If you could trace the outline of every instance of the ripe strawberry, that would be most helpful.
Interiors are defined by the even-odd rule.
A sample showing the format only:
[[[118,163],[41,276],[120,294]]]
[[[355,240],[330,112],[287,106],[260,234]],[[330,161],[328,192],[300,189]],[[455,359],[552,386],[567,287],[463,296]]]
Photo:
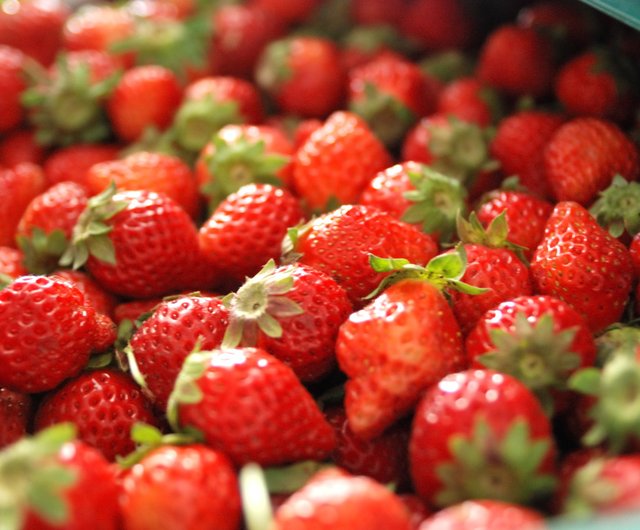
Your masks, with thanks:
[[[247,184],[229,196],[221,203],[199,230],[200,246],[204,255],[216,266],[220,276],[232,285],[242,283],[246,278],[257,274],[265,263],[280,256],[282,240],[286,235],[288,229],[300,223],[303,218],[302,210],[296,198],[284,189],[265,184]]]
[[[19,391],[33,393],[51,389],[66,379],[78,373],[86,364],[92,351],[102,348],[104,316],[98,316],[93,308],[87,304],[78,288],[60,278],[37,276],[21,276],[0,292],[0,347],[2,351],[3,368],[0,372],[0,385]]]
[[[22,163],[30,163],[38,165],[42,165],[47,154],[44,148],[38,144],[35,138],[35,131],[28,129],[15,129],[5,135],[0,141],[0,166],[4,166],[12,168]]]
[[[363,120],[351,112],[337,111],[330,116],[319,129],[315,130],[297,151],[294,159],[293,174],[293,181],[296,191],[305,202],[309,208],[323,210],[329,203],[337,201],[341,204],[349,204],[355,202],[364,188],[377,172],[391,165],[390,155]]]
[[[405,4],[405,0],[352,0],[350,7],[350,17],[356,26],[377,26],[381,25],[396,26],[401,20]]]
[[[544,164],[547,180],[557,201],[575,201],[587,207],[596,197],[597,193],[608,187],[617,173],[629,180],[636,180],[640,174],[640,155],[637,147],[623,131],[611,122],[594,118],[574,118],[559,128],[550,139],[545,149]]]
[[[420,526],[420,530],[511,530],[517,528],[528,530],[545,530],[543,514],[518,504],[486,499],[487,500],[470,500],[455,504],[437,512],[429,518]]]
[[[481,47],[477,71],[477,75],[480,80],[512,96],[520,96],[529,95],[533,97],[540,97],[546,95],[550,90],[554,74],[555,68],[550,42],[546,38],[530,28],[520,27],[514,24],[506,24],[495,29],[491,32]]]
[[[584,317],[592,331],[596,332],[619,320],[631,289],[634,276],[632,260],[626,247],[601,228],[587,210],[575,202],[564,201],[557,203],[545,227],[545,234],[532,259],[530,270],[536,293],[558,297],[568,303]]]
[[[493,220],[503,212],[508,226],[508,232],[507,241],[522,248],[525,257],[529,260],[543,237],[547,220],[553,209],[553,204],[527,192],[506,190],[496,190],[486,195],[481,205],[476,209],[478,219],[486,229]]]
[[[556,298],[538,295],[534,296],[522,296],[503,302],[483,316],[466,338],[465,350],[473,368],[487,367],[510,375],[520,380],[536,394],[547,411],[556,413],[568,404],[556,390],[565,390],[568,378],[579,368],[594,365],[596,349],[592,335],[583,318],[568,304]]]
[[[446,85],[439,94],[436,107],[436,113],[448,116],[453,116],[463,121],[476,124],[482,127],[497,123],[503,112],[503,105],[500,96],[496,90],[486,85],[474,77],[463,77],[455,80]]]
[[[294,237],[292,252],[301,255],[298,262],[318,269],[332,276],[346,291],[354,307],[362,307],[364,297],[373,291],[387,274],[374,271],[369,264],[369,253],[381,257],[393,257],[404,258],[417,265],[426,264],[437,252],[437,246],[432,237],[376,208],[357,205],[347,205],[314,219]]]
[[[224,530],[236,530],[240,523],[240,498],[234,469],[224,453],[212,450],[202,445],[174,446],[167,445],[155,449],[127,471],[122,481],[122,493],[120,505],[124,527],[130,530],[158,529],[163,528],[199,530],[213,529]]]
[[[51,153],[44,163],[43,167],[48,185],[53,185],[63,181],[73,181],[83,186],[87,187],[87,176],[88,170],[95,164],[118,159],[119,147],[107,144],[75,144],[68,147],[61,148]]]
[[[245,282],[236,292],[222,299],[229,310],[229,326],[223,342],[223,347],[256,346],[264,350],[289,366],[301,381],[305,382],[317,380],[328,374],[335,365],[335,344],[339,326],[344,322],[351,312],[352,306],[345,291],[326,273],[305,265],[297,264],[276,267],[272,259],[256,275]]]
[[[269,95],[281,112],[312,118],[323,118],[337,108],[343,100],[346,84],[346,78],[341,66],[340,54],[336,45],[326,37],[294,36],[273,41],[264,49],[256,67],[256,78],[258,86]]]
[[[320,530],[380,530],[384,529],[411,530],[409,512],[398,497],[375,480],[364,476],[355,476],[338,469],[333,468],[318,472],[303,487],[284,502],[276,511],[273,526],[279,530],[293,530],[297,529]]]
[[[94,308],[97,312],[112,317],[117,301],[116,297],[106,291],[101,287],[97,283],[92,277],[85,272],[79,270],[59,269],[53,273],[56,277],[61,278],[73,284],[83,293],[86,302]]]
[[[43,173],[39,166],[29,163],[23,163],[11,169],[0,169],[0,203],[4,206],[0,211],[0,245],[7,246],[15,246],[15,232],[24,211],[30,202],[45,189],[45,181]]]
[[[335,445],[335,435],[310,395],[289,367],[259,348],[240,348],[208,351],[197,351],[187,356],[169,401],[168,415],[173,428],[199,429],[208,446],[224,451],[236,465],[252,462],[262,465],[275,465],[307,459],[321,460],[330,454]]]
[[[87,372],[67,382],[62,386],[46,396],[39,406],[36,414],[34,428],[39,431],[55,424],[67,422],[75,424],[78,439],[99,450],[107,460],[114,461],[117,456],[125,456],[136,448],[130,434],[131,429],[136,422],[158,425],[158,421],[153,414],[150,404],[130,376],[112,369],[100,369]]]
[[[0,246],[0,274],[8,277],[9,278],[16,278],[19,276],[28,274],[28,273],[23,264],[24,256],[23,252],[20,250],[12,247]]]
[[[146,129],[153,127],[162,131],[170,125],[182,98],[182,88],[176,75],[169,69],[156,65],[144,65],[129,69],[123,74],[107,102],[107,111],[113,130],[121,141],[129,143],[141,139]]]
[[[197,216],[199,209],[199,200],[196,183],[193,173],[187,164],[177,157],[161,153],[138,151],[123,158],[94,164],[88,171],[86,177],[86,186],[91,196],[101,193],[113,183],[118,190],[142,190],[164,194],[178,204],[193,218]]]
[[[85,264],[87,269],[100,285],[112,293],[127,297],[154,297],[201,285],[205,263],[200,253],[196,228],[188,214],[174,201],[165,195],[144,190],[116,192],[114,186],[91,198],[88,206],[75,228],[72,244],[61,258],[61,265],[71,265],[76,269]]]
[[[225,330],[228,324],[228,311],[219,299],[206,296],[182,296],[160,302],[150,315],[134,333],[129,343],[131,370],[161,410],[166,409],[167,401],[184,360],[194,348],[199,339],[202,349],[212,349],[218,347],[222,341]],[[140,311],[145,311],[152,308],[145,308]],[[130,319],[135,320],[139,314]],[[136,371],[141,377],[136,376]]]
[[[23,0],[11,4],[10,8],[0,10],[0,44],[7,45],[20,50],[27,55],[35,59],[45,66],[49,66],[53,61],[61,45],[62,27],[69,14],[69,9],[62,0]]]
[[[305,21],[309,18],[313,11],[319,4],[321,0],[299,0],[295,3],[285,0],[250,0],[249,4],[261,7],[263,9],[276,15],[287,24],[293,24]]]
[[[494,137],[491,142],[490,151],[493,158],[500,162],[501,168],[505,175],[517,175],[520,183],[525,187],[544,198],[551,196],[551,188],[544,171],[544,148],[555,132],[563,123],[562,116],[548,112],[534,111],[521,111],[510,115],[499,123]]]
[[[116,305],[113,312],[113,320],[119,326],[123,321],[128,320],[133,324],[137,320],[142,320],[147,316],[147,313],[152,313],[158,305],[165,300],[161,297],[154,298],[138,299],[122,302]]]
[[[24,437],[27,433],[31,418],[32,402],[31,397],[27,394],[12,391],[7,388],[0,387],[0,450]]]
[[[409,448],[410,468],[416,490],[428,503],[442,507],[451,506],[468,499],[491,499],[527,505],[551,493],[555,482],[553,475],[555,448],[550,423],[534,395],[516,378],[490,370],[469,370],[450,374],[428,390],[421,400],[415,414]]]
[[[0,105],[0,133],[5,133],[20,125],[24,116],[24,112],[20,100],[21,94],[27,86],[23,77],[23,71],[26,61],[26,57],[19,49],[8,46],[0,45],[0,90],[3,95]]]

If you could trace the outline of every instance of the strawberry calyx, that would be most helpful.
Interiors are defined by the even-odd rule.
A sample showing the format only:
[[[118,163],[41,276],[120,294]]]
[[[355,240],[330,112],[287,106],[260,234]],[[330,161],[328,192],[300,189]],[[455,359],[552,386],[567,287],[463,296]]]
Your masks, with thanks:
[[[481,417],[476,420],[469,438],[456,434],[450,439],[449,448],[453,459],[438,466],[436,472],[443,485],[435,499],[436,504],[441,507],[448,506],[473,498],[488,498],[521,504],[529,504],[550,493],[554,488],[556,481],[552,474],[541,473],[537,470],[546,456],[549,446],[549,440],[532,440],[528,423],[523,418],[516,418],[501,439],[496,435],[486,420]]]
[[[456,220],[459,211],[465,211],[466,205],[467,190],[459,181],[432,169],[425,165],[421,165],[420,171],[409,171],[409,178],[415,189],[404,192],[404,197],[413,203],[405,212],[402,217],[403,221],[414,224],[421,223],[423,232],[431,234],[437,234],[440,242],[450,242],[455,234]]]
[[[600,192],[599,197],[590,208],[590,212],[602,227],[606,228],[612,236],[618,238],[626,232],[631,236],[640,232],[640,183],[629,181],[617,173],[608,188]]]
[[[578,371],[569,380],[569,387],[578,392],[597,398],[589,413],[593,421],[593,425],[583,437],[582,442],[587,446],[596,446],[606,442],[607,448],[611,453],[618,454],[624,451],[630,443],[640,439],[640,366],[634,354],[620,352],[607,361],[602,369],[590,367]]]
[[[474,67],[472,62],[466,54],[456,50],[448,50],[442,52],[431,54],[419,63],[419,67],[425,74],[438,80],[445,84],[449,83],[459,78],[472,75]]]
[[[571,351],[570,347],[574,340],[577,329],[573,328],[558,331],[554,331],[554,318],[549,312],[543,315],[533,323],[529,321],[524,313],[520,312],[515,315],[514,330],[491,329],[489,333],[495,349],[479,357],[478,361],[487,367],[513,376],[521,381],[537,395],[547,413],[552,414],[553,402],[549,389],[565,389],[569,373],[579,367],[581,360],[579,354]]]
[[[201,187],[202,193],[209,197],[209,210],[214,210],[220,202],[230,194],[235,192],[243,186],[254,182],[278,186],[282,185],[282,181],[277,175],[278,171],[287,164],[288,160],[287,156],[271,153],[266,153],[264,140],[252,141],[243,136],[233,141],[227,141],[219,135],[215,135],[212,142],[215,149],[206,159],[207,167],[212,178]]]
[[[374,298],[390,285],[406,279],[414,279],[429,282],[446,294],[448,289],[453,289],[467,294],[476,295],[485,293],[488,289],[475,287],[460,280],[465,272],[467,264],[466,253],[462,245],[458,245],[454,252],[446,253],[435,256],[424,267],[414,264],[403,258],[384,258],[369,254],[369,262],[374,271],[381,273],[392,273],[385,277],[375,290],[364,298],[366,300]]]
[[[1,290],[5,288],[11,284],[14,280],[15,279],[6,274],[2,273],[0,273],[0,290]]]
[[[393,26],[384,24],[374,24],[376,25],[357,26],[353,27],[342,40],[344,47],[348,49],[355,49],[368,54],[372,54],[380,50],[389,49],[407,54],[416,49],[412,42],[402,36]]]
[[[79,218],[74,228],[71,243],[62,255],[59,262],[60,266],[70,266],[75,270],[84,265],[90,256],[109,264],[115,265],[116,261],[115,250],[109,234],[113,228],[105,223],[127,207],[127,201],[118,201],[113,199],[117,191],[114,182],[101,193],[90,198],[86,208]]]
[[[222,348],[233,348],[241,344],[245,346],[256,346],[259,332],[273,338],[282,337],[283,329],[278,319],[302,314],[303,310],[299,305],[285,295],[294,288],[294,279],[290,270],[278,270],[274,260],[269,260],[257,275],[251,278],[247,279],[237,292],[229,294],[222,299],[223,303],[230,310],[229,323],[222,341]]]
[[[633,356],[640,341],[640,328],[629,325],[624,325],[620,324],[612,326],[599,335],[595,338],[596,350],[596,365],[601,367],[616,354],[623,353]]]
[[[573,516],[588,517],[599,511],[599,508],[611,505],[618,496],[618,489],[614,481],[606,479],[602,474],[605,462],[604,458],[595,458],[576,471],[571,480],[568,494],[563,506],[563,513]]]
[[[291,42],[287,39],[282,39],[269,44],[265,50],[261,59],[258,64],[256,72],[256,80],[258,85],[263,89],[270,93],[277,93],[281,86],[291,79],[294,73],[289,63],[289,58],[291,55]]]
[[[68,423],[61,423],[44,430],[31,437],[26,437],[0,451],[0,527],[9,530],[17,530],[23,527],[24,518],[28,510],[32,510],[51,525],[62,525],[69,519],[69,508],[63,494],[65,490],[73,485],[77,479],[77,473],[59,462],[57,457],[62,446],[75,438],[75,425]]]
[[[25,267],[30,273],[43,275],[51,273],[57,269],[60,258],[68,247],[69,243],[62,229],[56,229],[47,234],[40,227],[34,227],[29,236],[23,235],[17,236],[16,240],[19,247],[22,251],[24,255],[23,263]]]
[[[280,263],[284,265],[295,263],[302,257],[302,253],[297,251],[299,239],[311,230],[313,226],[314,218],[313,218],[308,221],[301,222],[297,225],[287,229],[287,233],[283,239],[281,247],[281,252]]]
[[[273,510],[269,493],[264,473],[261,467],[257,464],[253,463],[248,463],[240,469],[238,478],[242,505],[242,509],[247,530],[267,530],[272,527],[273,517]]]

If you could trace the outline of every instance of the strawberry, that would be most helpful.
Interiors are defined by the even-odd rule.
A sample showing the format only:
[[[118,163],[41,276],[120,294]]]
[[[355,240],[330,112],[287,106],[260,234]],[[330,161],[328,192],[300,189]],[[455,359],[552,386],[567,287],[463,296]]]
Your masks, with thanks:
[[[150,309],[152,313],[133,334],[128,347],[132,372],[143,385],[160,409],[165,410],[168,399],[184,360],[193,349],[199,340],[202,348],[209,349],[219,347],[228,323],[228,311],[219,299],[206,296],[181,296],[158,303],[156,308],[142,308],[137,315],[129,317],[134,320]]]
[[[546,226],[544,237],[534,253],[530,270],[536,293],[557,297],[568,303],[584,317],[592,331],[596,332],[619,320],[631,290],[634,276],[632,260],[626,247],[601,228],[587,210],[575,202],[564,201],[556,204]]]
[[[510,375],[522,381],[535,393],[547,411],[558,412],[560,408],[568,404],[556,390],[566,390],[568,377],[581,367],[593,366],[595,360],[596,348],[592,335],[583,318],[568,304],[555,297],[539,296],[521,296],[505,302],[486,312],[466,338],[465,350],[473,368],[487,367]]]
[[[12,521],[23,521],[23,525],[15,527],[27,530],[54,530],[62,526],[69,530],[79,530],[90,527],[99,530],[116,530],[119,526],[118,489],[113,470],[98,451],[78,441],[69,441],[62,443],[67,437],[68,425],[56,430],[52,429],[33,438],[23,440],[7,449],[3,457],[7,466],[21,466],[26,487],[13,494],[17,497],[11,505],[10,513],[13,517]]]
[[[518,504],[486,499],[487,500],[470,500],[455,504],[437,512],[429,518],[420,526],[420,530],[511,530],[515,528],[520,528],[526,530],[545,530],[543,514]]]
[[[337,111],[328,118],[320,128],[316,129],[296,152],[293,168],[293,183],[297,192],[310,208],[322,210],[331,202],[337,201],[342,204],[354,203],[364,188],[377,172],[391,165],[391,158],[382,143],[375,136],[364,120],[351,112]]]
[[[73,181],[83,186],[87,187],[87,174],[89,169],[95,164],[112,160],[118,158],[119,149],[116,145],[102,144],[75,144],[68,147],[58,149],[49,155],[43,166],[47,182],[50,186],[63,181]]]
[[[542,197],[551,197],[550,185],[544,172],[544,148],[555,132],[563,123],[563,117],[557,114],[539,111],[522,111],[511,114],[499,123],[495,135],[490,144],[490,151],[493,158],[500,162],[501,168],[505,175],[516,175],[523,186]]]
[[[293,530],[297,529],[314,530],[380,530],[384,529],[411,530],[411,525],[408,511],[396,495],[374,480],[364,476],[355,476],[335,468],[321,471],[315,474],[300,490],[296,492],[276,510],[273,527],[279,530]]]
[[[405,258],[415,264],[426,264],[437,252],[437,246],[432,237],[376,208],[357,205],[345,206],[312,220],[306,229],[301,229],[298,234],[293,234],[292,253],[301,255],[299,262],[318,269],[332,276],[346,291],[354,307],[360,307],[364,305],[362,298],[372,292],[386,274],[374,271],[369,264],[369,253],[382,257],[394,257]]]
[[[35,132],[31,129],[16,129],[6,134],[0,141],[0,166],[5,166],[11,169],[21,163],[30,163],[38,165],[42,165],[47,154],[46,150],[38,144],[35,138]]]
[[[304,382],[317,380],[328,374],[335,365],[335,344],[339,326],[344,322],[351,312],[352,306],[345,291],[326,273],[305,265],[297,264],[276,267],[272,259],[253,277],[247,280],[236,292],[225,297],[223,301],[229,309],[229,324],[223,343],[223,347],[257,346],[290,366],[300,380]]]
[[[129,143],[141,139],[146,129],[152,127],[161,130],[166,128],[171,124],[173,117],[181,102],[182,96],[182,88],[176,75],[169,69],[156,65],[145,65],[132,68],[123,74],[107,102],[107,111],[113,130],[121,141]]]
[[[287,230],[301,222],[303,214],[299,204],[295,197],[284,189],[265,184],[247,184],[226,198],[200,228],[199,233],[200,246],[204,255],[215,265],[221,277],[231,284],[237,284],[256,274],[268,260],[280,257],[282,240],[287,234]]]
[[[161,193],[173,200],[179,205],[194,219],[197,215],[199,210],[199,201],[195,179],[193,173],[187,164],[177,157],[161,153],[138,151],[119,159],[97,163],[90,167],[86,176],[86,186],[91,196],[102,192],[114,183],[118,190],[142,190]]]
[[[200,255],[196,228],[188,214],[174,201],[166,195],[143,190],[116,192],[113,186],[98,195],[92,197],[74,229],[72,244],[61,258],[61,265],[78,268],[86,263],[87,269],[100,285],[112,293],[127,297],[153,297],[196,286],[201,282],[199,266],[204,265]]]
[[[30,424],[32,407],[32,398],[27,394],[12,391],[7,388],[0,387],[0,427],[0,450],[24,437]]]
[[[207,351],[195,351],[186,358],[169,401],[168,416],[174,429],[199,430],[208,446],[224,451],[236,465],[254,462],[263,465],[275,465],[307,459],[322,460],[333,450],[335,443],[334,433],[310,395],[289,367],[259,348],[238,348]]]
[[[20,250],[12,247],[0,246],[0,274],[8,277],[9,278],[16,278],[19,276],[28,274],[28,273],[23,264],[24,256],[23,252]]]
[[[640,183],[633,181],[628,181],[617,173],[608,187],[599,193],[599,197],[593,202],[589,210],[601,226],[607,229],[611,235],[619,239],[625,243],[629,243],[629,238],[633,238],[640,230]],[[633,255],[633,246],[632,239],[629,248]]]
[[[523,384],[513,377],[490,370],[468,370],[447,375],[425,393],[418,405],[414,419],[409,448],[410,468],[416,492],[429,503],[442,507],[451,506],[468,499],[491,499],[522,504],[529,504],[551,493],[555,483],[553,473],[555,450],[550,423],[534,395]]]
[[[131,427],[137,422],[157,425],[158,421],[151,410],[151,406],[132,379],[127,375],[112,369],[100,369],[88,372],[66,382],[63,386],[48,394],[40,404],[36,413],[34,425],[37,432],[52,425],[67,422],[75,424],[78,439],[99,450],[107,460],[112,461],[119,456],[124,456],[134,450],[135,446],[130,436]]]
[[[533,29],[518,26],[514,24],[507,24],[494,29],[488,36],[481,47],[477,70],[477,75],[480,80],[512,96],[520,96],[529,95],[533,97],[542,97],[550,91],[555,71],[555,67],[550,42]]]
[[[294,3],[286,0],[250,0],[249,4],[261,7],[263,9],[276,15],[287,24],[293,24],[305,21],[309,18],[313,11],[319,4],[321,0],[300,0]]]
[[[544,164],[547,180],[557,201],[575,201],[587,207],[596,197],[597,193],[608,187],[617,173],[629,180],[636,180],[640,174],[640,155],[638,149],[631,139],[614,123],[596,118],[585,117],[572,119],[557,130],[546,145],[544,156]]]
[[[405,0],[352,0],[350,7],[350,16],[356,26],[377,26],[381,25],[396,26],[400,22],[403,9],[405,5]]]
[[[86,302],[94,308],[97,312],[112,317],[117,301],[116,297],[101,288],[93,278],[85,272],[79,270],[59,269],[53,273],[56,277],[61,278],[73,284],[83,293]]]
[[[27,55],[35,59],[45,66],[49,66],[54,60],[55,56],[61,45],[62,29],[70,10],[62,0],[23,0],[13,3],[9,9],[0,9],[0,44],[7,45],[20,50]]]
[[[10,46],[0,45],[0,90],[3,95],[0,108],[0,133],[5,133],[15,128],[22,122],[24,115],[20,100],[21,94],[26,89],[26,84],[23,78],[23,71],[26,61],[26,56],[19,50]]]
[[[337,46],[327,38],[306,36],[294,36],[273,41],[265,48],[256,66],[256,78],[258,86],[272,99],[281,112],[294,114],[307,118],[323,118],[337,108],[343,100],[346,84],[346,77],[341,67],[340,56]]]
[[[435,111],[439,114],[455,117],[463,121],[476,124],[480,126],[485,127],[497,122],[503,113],[503,104],[497,91],[483,83],[474,77],[463,77],[455,80],[446,85],[440,92]]]
[[[124,527],[130,530],[156,529],[165,528],[199,530],[211,529],[224,530],[236,530],[240,523],[240,498],[234,469],[225,455],[201,445],[194,444],[186,446],[162,446],[154,450],[127,471],[122,481],[122,492],[120,506]]]

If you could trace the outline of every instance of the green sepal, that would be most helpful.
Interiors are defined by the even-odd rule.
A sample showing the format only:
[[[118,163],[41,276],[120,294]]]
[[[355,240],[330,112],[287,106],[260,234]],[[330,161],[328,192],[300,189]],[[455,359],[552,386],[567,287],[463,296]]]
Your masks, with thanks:
[[[600,225],[607,229],[613,237],[618,238],[626,232],[632,237],[640,231],[640,183],[633,181],[627,181],[622,175],[616,174],[608,188],[599,193],[599,197],[590,208],[590,212],[596,219]]]
[[[0,290],[4,289],[12,283],[13,283],[14,279],[14,278],[6,274],[2,273],[0,273]]]
[[[343,46],[348,49],[356,49],[362,52],[372,54],[382,49],[391,49],[406,54],[415,51],[416,46],[412,41],[404,37],[397,29],[390,25],[384,24],[377,24],[375,25],[357,25],[351,28],[342,40]]]
[[[601,370],[594,367],[589,367],[578,370],[570,377],[567,384],[570,390],[592,396],[598,396],[600,391],[601,375]]]
[[[428,75],[437,79],[446,84],[447,84],[459,78],[467,76],[472,74],[474,69],[473,63],[467,55],[457,50],[451,50],[442,52],[431,54],[419,63],[419,68]]]
[[[302,461],[291,465],[282,467],[270,467],[263,470],[268,491],[273,494],[284,494],[293,493],[305,485],[311,477],[319,471],[333,465],[314,461]]]
[[[38,227],[34,227],[29,237],[21,235],[16,238],[16,242],[24,255],[23,263],[25,267],[30,273],[40,275],[48,274],[54,271],[58,268],[58,261],[70,243],[61,229],[56,229],[48,234]]]
[[[597,358],[596,362],[597,366],[602,366],[615,355],[624,354],[633,356],[640,341],[640,328],[628,325],[620,324],[615,324],[606,329],[603,333],[599,334],[595,339],[597,351]]]
[[[114,353],[112,351],[108,351],[97,355],[92,355],[87,363],[85,368],[90,369],[95,369],[104,368],[110,365],[113,361],[114,357]]]
[[[283,239],[281,246],[281,252],[280,263],[284,265],[296,263],[302,257],[302,253],[298,252],[298,244],[300,237],[309,231],[312,227],[314,219],[312,219],[306,222],[301,222],[295,226],[288,228],[287,233]]]
[[[601,475],[604,464],[604,458],[595,458],[576,471],[570,483],[569,491],[562,509],[562,513],[574,517],[586,518],[600,511],[601,507],[607,507],[618,495],[618,489],[614,481],[609,480]]]
[[[262,469],[258,464],[252,463],[248,463],[241,468],[238,476],[243,515],[247,530],[268,530],[272,528],[273,520],[273,511],[270,497],[264,473]]]
[[[279,39],[268,44],[263,53],[262,57],[257,65],[256,74],[256,81],[259,86],[268,93],[277,93],[281,85],[290,80],[293,76],[293,70],[289,65],[289,58],[291,55],[291,44],[290,39]]]

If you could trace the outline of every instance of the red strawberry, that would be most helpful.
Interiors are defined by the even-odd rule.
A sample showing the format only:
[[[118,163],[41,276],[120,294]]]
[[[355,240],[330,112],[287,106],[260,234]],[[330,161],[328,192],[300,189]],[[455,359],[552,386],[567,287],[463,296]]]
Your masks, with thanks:
[[[240,523],[240,497],[234,469],[225,455],[201,445],[165,446],[155,449],[129,470],[123,478],[120,506],[124,527],[130,530],[170,528],[187,528],[191,530],[236,530]]]
[[[0,450],[11,444],[19,440],[27,434],[31,418],[32,400],[28,394],[21,393],[10,390],[0,386]]]
[[[256,348],[239,348],[208,351],[194,351],[185,361],[170,400],[168,414],[173,428],[198,429],[209,446],[224,451],[236,465],[254,462],[263,465],[277,465],[306,459],[321,460],[330,454],[335,445],[334,433],[316,404],[290,368],[263,350]]]
[[[112,369],[97,369],[83,374],[67,382],[62,386],[46,396],[39,406],[36,414],[34,428],[39,431],[58,423],[70,422],[76,425],[78,439],[99,450],[107,460],[112,461],[119,456],[125,456],[135,449],[135,445],[131,438],[131,429],[136,422],[158,425],[158,421],[153,414],[150,404],[130,376]]]
[[[21,250],[12,247],[0,246],[0,275],[4,275],[10,278],[16,278],[19,276],[29,274],[23,265],[24,255]]]
[[[352,0],[350,7],[350,17],[357,26],[375,26],[384,25],[393,26],[398,24],[402,18],[403,10],[405,6],[405,0]]]
[[[474,77],[461,77],[446,85],[439,95],[436,108],[436,113],[447,116],[454,116],[463,121],[476,124],[480,126],[485,127],[497,122],[501,116],[503,104],[497,91],[487,86]]]
[[[552,492],[555,481],[553,475],[555,448],[550,423],[534,395],[520,382],[511,376],[490,370],[470,370],[448,375],[427,391],[417,407],[409,448],[410,468],[416,491],[429,503],[442,507],[451,506],[468,499],[492,499],[521,504],[531,503]]]
[[[319,472],[313,476],[309,482],[296,492],[279,507],[275,514],[273,527],[282,530],[380,530],[384,529],[403,530],[411,530],[409,512],[397,496],[373,479],[362,476],[354,476],[337,469],[328,469]]]
[[[311,15],[313,11],[319,4],[321,0],[299,0],[293,3],[287,0],[250,0],[250,5],[258,6],[267,11],[273,13],[288,24],[292,24],[305,21]]]
[[[20,100],[21,94],[27,86],[23,77],[23,69],[26,61],[26,57],[19,49],[8,46],[0,45],[0,90],[3,95],[0,105],[0,133],[5,133],[16,127],[22,122],[24,113]]]
[[[0,141],[0,165],[12,168],[22,163],[30,163],[38,165],[42,165],[45,159],[46,153],[45,149],[36,142],[35,133],[32,129],[15,129],[11,132],[6,134]]]
[[[544,152],[544,164],[547,180],[557,201],[575,201],[587,207],[595,199],[598,193],[608,187],[617,173],[629,180],[636,180],[640,174],[640,155],[637,147],[621,129],[611,122],[594,118],[585,117],[572,120],[560,127],[549,140]]]
[[[256,79],[258,84],[273,100],[281,112],[307,117],[323,118],[338,107],[342,101],[346,85],[346,79],[341,67],[340,54],[336,45],[326,37],[294,36],[284,39],[279,39],[270,43],[265,49],[256,66]]]
[[[306,229],[301,229],[293,242],[293,253],[301,255],[299,262],[323,271],[333,277],[346,291],[354,307],[362,307],[364,304],[362,299],[376,288],[386,274],[375,272],[369,264],[369,253],[381,257],[391,257],[404,258],[415,264],[426,264],[437,252],[437,245],[430,236],[376,208],[350,204],[312,220]]]
[[[73,181],[83,186],[87,187],[87,176],[88,170],[95,164],[118,159],[119,147],[107,144],[75,144],[68,147],[59,149],[52,153],[46,160],[43,166],[47,182],[50,186],[63,181]]]
[[[229,196],[222,202],[199,230],[200,245],[203,253],[215,265],[221,277],[232,285],[240,283],[245,279],[256,274],[266,262],[280,257],[282,241],[287,234],[288,229],[300,223],[304,216],[296,198],[284,189],[265,184],[248,184]]]
[[[500,122],[490,146],[491,155],[498,161],[504,174],[518,176],[520,183],[525,187],[542,197],[551,197],[551,189],[544,172],[544,149],[547,143],[555,132],[563,124],[563,118],[559,115],[538,111],[522,111],[510,115]]]
[[[349,204],[355,202],[364,188],[377,172],[391,165],[391,159],[389,154],[364,121],[352,112],[338,111],[330,116],[321,127],[315,130],[298,150],[294,159],[293,174],[293,183],[297,192],[310,208],[323,210],[331,203],[337,201],[341,204]]]
[[[120,140],[128,143],[141,139],[146,129],[153,127],[162,131],[170,125],[182,98],[182,88],[176,75],[169,69],[156,65],[144,65],[132,68],[123,74],[107,102],[107,111],[113,129]]]
[[[272,259],[256,275],[245,282],[237,292],[229,295],[223,299],[230,312],[228,329],[223,342],[223,347],[257,346],[290,366],[301,381],[306,382],[316,380],[327,374],[335,365],[335,344],[339,326],[344,322],[351,312],[352,306],[345,291],[327,274],[314,268],[299,264],[277,267]]]
[[[181,296],[160,303],[134,333],[128,347],[136,363],[131,372],[141,374],[141,382],[160,409],[165,410],[168,399],[184,360],[194,348],[199,339],[202,348],[211,349],[219,347],[228,323],[228,311],[219,299],[205,296]],[[142,315],[132,316],[132,321]],[[142,311],[152,309],[145,307]]]
[[[492,500],[469,500],[448,507],[436,513],[429,518],[420,526],[420,530],[512,530],[516,528],[527,530],[544,530],[545,526],[543,514],[518,504]]]
[[[52,274],[73,284],[83,293],[86,302],[94,308],[97,312],[111,317],[114,311],[117,301],[116,297],[109,293],[99,286],[93,278],[85,272],[76,270],[62,269],[58,269]]]
[[[585,318],[591,330],[596,332],[619,320],[631,290],[634,276],[632,260],[626,247],[601,228],[587,210],[575,202],[564,201],[556,205],[546,225],[545,234],[532,259],[530,270],[536,292],[557,297],[567,302]]]

